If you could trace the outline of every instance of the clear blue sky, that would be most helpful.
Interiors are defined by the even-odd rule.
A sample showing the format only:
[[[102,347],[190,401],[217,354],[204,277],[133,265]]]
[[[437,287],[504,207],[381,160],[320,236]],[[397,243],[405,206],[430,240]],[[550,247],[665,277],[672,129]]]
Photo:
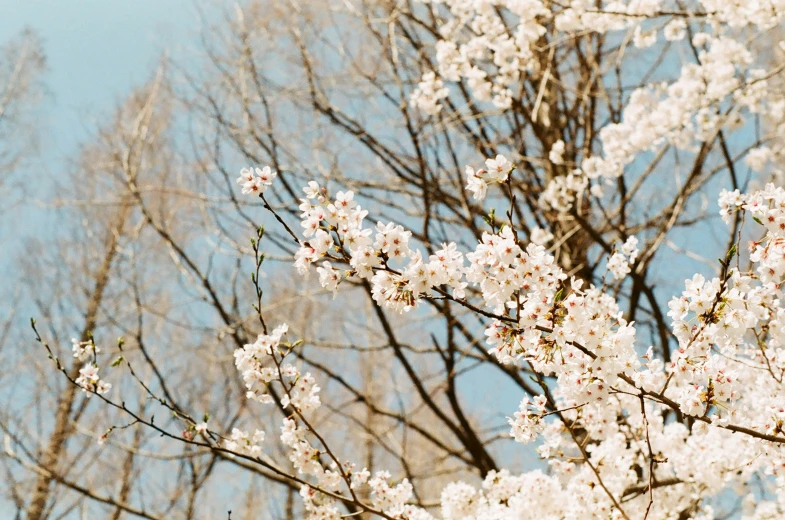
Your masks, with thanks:
[[[87,136],[92,122],[104,115],[134,87],[147,79],[163,49],[176,53],[188,48],[201,25],[195,1],[205,4],[204,0],[0,0],[0,41],[6,41],[25,27],[34,28],[43,39],[49,69],[44,79],[51,95],[46,105],[43,158],[49,162],[73,153],[76,144]]]

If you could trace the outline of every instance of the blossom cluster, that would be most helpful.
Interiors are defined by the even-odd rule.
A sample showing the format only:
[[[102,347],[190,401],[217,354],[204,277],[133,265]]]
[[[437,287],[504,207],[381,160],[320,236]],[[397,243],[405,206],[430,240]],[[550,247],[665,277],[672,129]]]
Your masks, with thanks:
[[[630,265],[635,263],[639,252],[637,247],[638,239],[634,236],[630,236],[623,245],[620,252],[613,253],[608,262],[608,269],[613,275],[615,279],[619,280],[625,278],[631,272]]]
[[[547,408],[547,399],[541,395],[535,397],[533,401],[526,397],[521,401],[519,411],[514,414],[514,417],[509,419],[511,427],[511,436],[518,442],[523,443],[527,443],[535,440],[538,434],[545,430],[543,421]]]
[[[79,375],[75,381],[82,389],[85,392],[104,394],[110,390],[113,385],[101,379],[98,374],[99,370],[95,363],[97,354],[101,352],[100,348],[96,346],[94,341],[91,337],[86,341],[81,341],[75,338],[71,338],[73,357],[80,362],[88,361],[79,371]]]
[[[334,495],[343,487],[351,490],[367,487],[371,496],[370,507],[383,512],[391,518],[411,520],[426,520],[432,517],[420,509],[407,504],[412,496],[412,485],[405,479],[395,484],[391,484],[389,472],[379,471],[373,475],[366,469],[359,469],[349,461],[341,460],[324,445],[320,448],[313,444],[309,434],[313,429],[307,418],[322,405],[319,396],[320,388],[309,373],[304,374],[293,364],[285,362],[286,357],[296,345],[284,342],[289,327],[283,323],[268,334],[260,334],[256,341],[235,351],[235,363],[247,387],[246,398],[265,404],[275,403],[269,388],[275,383],[284,392],[278,405],[292,413],[283,419],[279,440],[287,450],[289,459],[298,473],[313,479],[313,484],[302,486],[300,492],[305,507],[311,519],[339,520],[342,516]],[[263,430],[257,428],[253,434],[235,428],[228,438],[223,439],[222,447],[232,453],[257,458],[263,455],[262,444],[267,436]],[[325,456],[330,461],[322,461]]]
[[[442,248],[425,259],[421,251],[415,251],[409,247],[411,232],[396,224],[378,222],[374,229],[364,227],[364,220],[368,213],[355,201],[353,191],[338,192],[333,200],[328,198],[326,190],[312,180],[304,190],[306,196],[300,203],[303,233],[301,245],[295,256],[295,265],[299,273],[307,275],[311,264],[321,261],[317,270],[322,287],[335,292],[340,282],[347,276],[354,276],[372,281],[374,299],[380,304],[398,311],[408,311],[416,306],[420,297],[436,287],[450,287],[455,298],[462,298],[467,284],[461,280],[463,271],[463,255],[457,251],[455,244],[443,244]],[[349,268],[343,272],[336,268],[330,260],[347,262]]]
[[[263,168],[246,168],[242,169],[238,178],[237,183],[242,185],[242,194],[250,194],[259,195],[265,192],[268,187],[270,186],[278,173],[272,170],[268,165]]]
[[[102,350],[96,346],[92,338],[85,341],[80,341],[75,338],[71,338],[73,357],[80,361],[85,361],[95,357]]]
[[[733,250],[725,262],[722,276],[707,279],[699,274],[686,281],[683,293],[668,304],[673,334],[679,344],[666,363],[654,356],[652,346],[640,357],[636,341],[636,325],[625,320],[616,300],[602,289],[566,275],[541,244],[522,245],[511,226],[483,233],[474,250],[464,254],[451,242],[424,261],[421,251],[412,249],[411,233],[400,225],[379,222],[373,230],[362,227],[367,214],[354,199],[353,192],[339,192],[331,199],[326,190],[311,181],[301,205],[303,240],[294,265],[303,273],[320,260],[320,283],[333,291],[344,277],[355,276],[369,280],[377,303],[402,313],[416,306],[419,299],[435,291],[473,309],[464,289],[475,286],[481,301],[477,305],[490,318],[485,332],[490,351],[502,364],[527,364],[535,373],[555,378],[549,396],[525,397],[509,421],[511,438],[524,443],[543,437],[537,452],[550,463],[553,477],[530,471],[516,478],[504,472],[489,476],[481,491],[461,482],[446,487],[441,497],[443,518],[506,518],[536,507],[562,518],[572,518],[574,501],[543,506],[538,496],[523,492],[526,486],[539,486],[556,496],[563,494],[592,502],[594,517],[618,516],[618,498],[628,496],[639,477],[634,469],[656,459],[656,478],[680,482],[657,492],[657,511],[682,508],[697,488],[718,493],[730,482],[758,470],[777,471],[785,456],[781,448],[751,436],[729,436],[741,427],[755,434],[785,437],[785,417],[779,395],[785,369],[785,311],[778,296],[785,273],[785,189],[771,185],[749,195],[723,191],[719,209],[726,222],[737,212],[746,212],[766,230],[763,238],[749,245],[754,271],[744,272],[730,266]],[[429,514],[408,504],[413,492],[405,480],[392,487],[387,472],[372,475],[330,455],[331,461],[323,463],[302,424],[306,414],[320,407],[319,387],[311,377],[283,360],[293,345],[282,342],[287,330],[283,325],[235,353],[236,364],[246,382],[248,398],[265,403],[273,402],[267,389],[274,381],[285,389],[280,405],[294,412],[284,422],[281,439],[296,470],[316,480],[301,492],[312,518],[338,518],[338,507],[330,494],[344,487],[371,486],[372,506],[395,518],[430,518]],[[616,279],[625,280],[639,255],[639,239],[629,235],[607,264]],[[258,453],[256,437],[237,431],[228,442],[243,453]],[[662,411],[669,409],[698,419],[690,429],[680,423],[666,424]],[[575,429],[580,427],[593,442],[588,452],[574,454]],[[739,448],[707,455],[701,446],[721,443]],[[645,499],[629,500],[626,511],[645,511]],[[742,476],[733,469],[746,464],[748,468]],[[576,464],[575,457],[588,457],[588,464]],[[695,453],[701,453],[706,459],[696,466]]]
[[[490,158],[485,161],[486,169],[474,170],[471,166],[467,166],[465,171],[468,181],[467,186],[467,190],[472,191],[474,200],[482,200],[486,197],[488,184],[499,184],[505,182],[514,168],[507,158],[501,155],[497,155],[496,158]]]
[[[265,438],[265,431],[257,429],[252,435],[238,428],[234,428],[231,433],[230,437],[222,443],[224,448],[234,453],[238,453],[248,455],[252,457],[258,457],[263,454],[262,444]]]
[[[763,65],[755,62],[746,41],[730,30],[747,26],[768,30],[785,16],[785,9],[779,0],[744,2],[727,2],[720,0],[700,0],[705,16],[714,23],[714,30],[691,22],[690,11],[673,17],[665,23],[653,25],[647,21],[673,11],[674,6],[664,0],[636,0],[621,2],[591,2],[575,0],[553,4],[539,0],[422,0],[426,3],[445,5],[449,13],[442,22],[435,48],[435,68],[425,72],[417,89],[412,93],[411,103],[428,114],[437,115],[450,95],[449,83],[461,83],[479,105],[488,102],[501,109],[509,109],[521,83],[529,79],[542,90],[548,80],[552,63],[544,64],[538,51],[546,34],[555,46],[583,33],[632,32],[631,42],[637,49],[646,49],[656,45],[660,27],[665,42],[678,43],[690,35],[697,61],[684,64],[676,80],[654,82],[633,90],[625,104],[620,121],[604,126],[599,133],[602,154],[587,149],[584,157],[576,157],[573,168],[561,168],[549,181],[541,195],[541,207],[561,212],[569,211],[584,192],[602,197],[602,179],[607,183],[620,176],[640,153],[668,146],[689,151],[697,143],[710,140],[724,127],[732,130],[743,124],[743,110],[753,114],[782,113],[783,99],[768,95],[768,74]],[[782,140],[773,148],[763,145],[749,153],[748,164],[759,172],[768,160],[781,153]],[[560,139],[542,154],[554,165],[564,165],[565,143]],[[467,169],[474,197],[483,198],[485,184],[480,174]],[[539,96],[534,109],[543,110],[543,125],[548,126],[546,104]],[[735,101],[736,109],[725,113],[722,103],[728,100]],[[772,118],[775,126],[782,126],[782,118]]]
[[[683,413],[696,416],[706,415],[712,410],[712,419],[721,422],[745,420],[770,432],[776,432],[770,427],[777,422],[772,415],[757,416],[742,402],[753,401],[766,408],[777,409],[779,401],[773,395],[782,379],[781,359],[783,355],[781,325],[785,311],[782,306],[780,287],[785,276],[785,189],[769,184],[764,189],[749,195],[725,191],[720,196],[720,213],[727,222],[735,212],[744,211],[764,226],[766,232],[763,238],[750,244],[750,260],[755,269],[749,273],[729,266],[724,276],[707,279],[698,273],[687,281],[681,296],[670,300],[668,316],[673,320],[672,327],[679,344],[671,359],[669,370],[679,391],[677,398]]]
[[[104,394],[110,390],[112,386],[110,383],[100,379],[98,372],[99,372],[99,368],[91,362],[87,362],[79,371],[79,375],[75,381],[82,389],[82,391],[100,394]]]
[[[247,389],[246,398],[263,403],[274,403],[273,397],[268,392],[269,386],[273,381],[280,382],[285,385],[286,393],[281,399],[281,406],[286,408],[290,405],[300,412],[313,410],[320,406],[319,389],[310,373],[301,374],[298,368],[289,363],[277,364],[271,362],[275,360],[274,355],[284,355],[281,346],[281,340],[289,329],[285,324],[278,327],[269,335],[260,334],[255,342],[235,351],[234,355],[236,368],[241,373]]]

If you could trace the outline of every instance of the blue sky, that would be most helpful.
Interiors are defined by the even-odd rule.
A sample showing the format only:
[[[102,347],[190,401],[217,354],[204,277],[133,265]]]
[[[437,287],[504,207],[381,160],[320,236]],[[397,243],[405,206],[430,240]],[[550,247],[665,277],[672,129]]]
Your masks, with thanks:
[[[74,153],[77,143],[88,136],[93,122],[103,116],[134,87],[147,79],[154,68],[162,51],[177,53],[188,46],[189,36],[192,40],[201,24],[194,0],[0,0],[0,40],[6,41],[26,27],[31,27],[42,37],[48,64],[45,82],[50,94],[44,109],[44,135],[42,157],[52,167],[52,161]]]

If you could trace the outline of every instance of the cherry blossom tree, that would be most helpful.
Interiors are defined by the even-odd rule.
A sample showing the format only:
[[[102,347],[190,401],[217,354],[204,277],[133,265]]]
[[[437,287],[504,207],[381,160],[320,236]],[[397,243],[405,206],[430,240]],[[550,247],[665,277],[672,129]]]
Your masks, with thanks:
[[[206,45],[212,75],[188,75],[179,100],[202,129],[195,138],[193,170],[224,183],[228,207],[211,217],[215,228],[234,226],[253,233],[250,250],[237,248],[252,264],[253,320],[237,319],[222,303],[220,289],[171,233],[175,224],[150,211],[134,177],[124,179],[143,221],[165,244],[217,314],[230,344],[246,420],[234,426],[224,410],[240,404],[214,403],[206,414],[173,398],[160,371],[143,375],[112,345],[90,336],[72,342],[76,369],[65,368],[62,351],[36,330],[36,337],[75,390],[138,427],[299,491],[300,509],[306,518],[467,519],[548,518],[648,519],[781,518],[785,513],[785,396],[785,332],[782,284],[785,273],[785,189],[776,166],[783,152],[785,104],[778,53],[766,51],[785,15],[785,5],[774,0],[736,2],[640,0],[606,2],[529,0],[291,3],[272,17],[263,4],[251,4],[223,26],[230,34],[220,52]],[[374,324],[341,345],[329,335],[360,300]],[[361,387],[368,352],[395,383],[375,393]],[[129,383],[174,419],[166,424],[128,404]],[[267,306],[278,297],[270,277],[273,272],[295,288],[291,309],[272,313]],[[292,325],[314,304],[317,330]],[[107,423],[99,440],[110,443],[125,427]],[[513,453],[536,453],[540,462],[526,467],[516,463]],[[380,458],[360,453],[355,439],[364,435]],[[362,420],[354,406],[385,423]],[[409,454],[410,435],[425,448]],[[340,365],[329,354],[331,348],[345,356]],[[499,394],[481,390],[505,382]],[[268,269],[269,258],[286,263]]]

